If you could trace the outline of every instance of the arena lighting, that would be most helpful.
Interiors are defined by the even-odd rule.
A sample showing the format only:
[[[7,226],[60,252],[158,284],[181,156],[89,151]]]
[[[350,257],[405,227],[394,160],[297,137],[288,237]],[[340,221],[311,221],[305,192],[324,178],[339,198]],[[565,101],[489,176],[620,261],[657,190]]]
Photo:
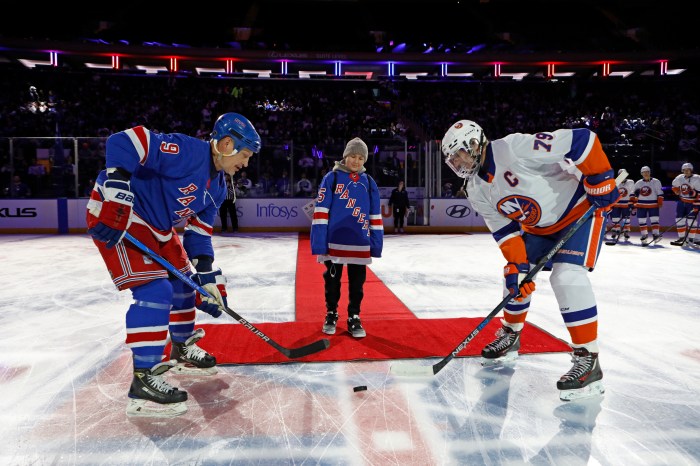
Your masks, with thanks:
[[[634,74],[634,71],[617,71],[613,72],[610,72],[606,74],[601,75],[604,77],[608,76],[613,77],[617,77],[626,78],[631,75]],[[597,72],[592,75],[594,76],[600,76]]]
[[[634,73],[633,71],[616,71],[610,73],[609,76],[626,78]]]
[[[156,74],[162,71],[163,72],[167,72],[168,70],[169,69],[164,66],[154,66],[136,65],[137,70],[145,71],[147,75],[148,74]]]
[[[26,67],[31,69],[34,68],[39,65],[45,66],[49,66],[53,63],[50,61],[33,60],[25,59],[18,59],[19,62]]]
[[[222,74],[226,73],[226,69],[222,68],[214,68],[196,67],[195,70],[199,75],[206,74]]]
[[[270,78],[271,76],[272,70],[264,70],[246,69],[242,69],[241,72],[246,73],[252,74],[256,74],[260,78]]]
[[[373,72],[369,71],[370,72],[352,71],[347,71],[343,73],[346,76],[365,76],[366,80],[371,80],[373,76]]]
[[[325,76],[328,74],[324,71],[303,71],[301,70],[298,72],[299,78],[308,79],[313,75],[315,76],[316,75]]]
[[[509,77],[516,81],[520,81],[527,76],[528,76],[529,73],[501,73],[500,72],[499,77]]]
[[[412,80],[417,80],[418,76],[426,76],[429,74],[426,72],[409,72],[407,73],[400,73],[399,76],[405,76],[407,79]]]
[[[686,69],[667,69],[666,74],[669,75],[678,75],[686,71]]]
[[[26,67],[32,69],[39,65],[46,66],[54,66],[54,67],[58,66],[58,53],[54,51],[49,52],[49,60],[47,61],[38,60],[22,59],[18,59],[19,62]]]
[[[96,69],[111,69],[113,68],[112,64],[102,64],[86,62],[85,65],[87,68]]]

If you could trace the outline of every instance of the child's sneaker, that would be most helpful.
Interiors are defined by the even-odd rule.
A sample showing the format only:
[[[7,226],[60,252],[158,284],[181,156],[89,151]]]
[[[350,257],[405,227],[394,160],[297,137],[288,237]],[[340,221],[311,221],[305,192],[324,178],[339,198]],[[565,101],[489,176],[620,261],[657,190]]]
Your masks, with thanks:
[[[366,332],[362,326],[359,315],[354,315],[349,318],[347,322],[349,331],[353,337],[357,338],[366,337]]]
[[[338,318],[338,315],[337,311],[328,311],[325,320],[322,330],[323,333],[331,335],[335,334],[336,330],[336,326]]]

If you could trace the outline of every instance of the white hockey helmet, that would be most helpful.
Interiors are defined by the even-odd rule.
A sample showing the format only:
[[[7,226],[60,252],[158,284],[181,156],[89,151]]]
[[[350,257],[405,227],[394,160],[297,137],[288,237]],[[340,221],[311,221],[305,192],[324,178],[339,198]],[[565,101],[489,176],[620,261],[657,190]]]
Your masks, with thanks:
[[[651,171],[650,167],[646,166],[643,166],[640,171],[640,175],[641,173],[642,175],[646,172],[651,173]]]
[[[460,178],[469,179],[479,170],[482,151],[488,141],[484,134],[483,129],[476,123],[470,120],[459,120],[450,127],[443,138],[441,148],[445,158],[445,162]]]
[[[682,171],[688,169],[692,171],[693,171],[693,165],[690,163],[684,163],[682,166]]]

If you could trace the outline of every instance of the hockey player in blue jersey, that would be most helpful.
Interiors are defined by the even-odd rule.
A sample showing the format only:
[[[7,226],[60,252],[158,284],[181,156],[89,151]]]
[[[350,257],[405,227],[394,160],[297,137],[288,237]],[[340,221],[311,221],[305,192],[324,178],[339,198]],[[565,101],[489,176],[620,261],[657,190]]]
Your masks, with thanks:
[[[205,335],[202,328],[195,330],[195,308],[218,318],[227,305],[226,280],[220,269],[213,266],[215,256],[211,240],[216,214],[226,195],[224,173],[232,175],[248,165],[249,159],[261,149],[261,139],[250,121],[238,113],[226,113],[217,118],[209,142],[180,133],[158,134],[140,126],[110,135],[106,144],[106,169],[99,174],[87,206],[88,231],[103,258],[115,286],[120,290],[130,289],[134,300],[126,314],[126,343],[132,352],[134,373],[128,396],[127,416],[173,417],[186,412],[187,393],[169,384],[161,375],[172,368],[177,373],[215,374],[216,358],[195,344]],[[180,280],[170,276],[165,269],[123,238],[127,230],[133,236],[201,285],[212,297],[202,296]],[[164,361],[164,352],[169,334],[172,345],[170,360]],[[184,223],[183,242],[174,227]],[[192,275],[191,264],[197,272]]]

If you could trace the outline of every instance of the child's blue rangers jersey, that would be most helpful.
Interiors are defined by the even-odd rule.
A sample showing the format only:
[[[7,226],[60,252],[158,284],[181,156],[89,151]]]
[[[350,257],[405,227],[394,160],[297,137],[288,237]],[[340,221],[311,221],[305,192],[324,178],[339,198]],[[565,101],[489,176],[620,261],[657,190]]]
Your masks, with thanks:
[[[169,239],[175,225],[185,220],[184,245],[190,259],[199,255],[214,256],[211,240],[213,226],[218,210],[226,195],[226,186],[222,170],[217,172],[213,165],[210,143],[184,134],[159,134],[140,126],[111,135],[106,142],[106,168],[122,168],[131,173],[130,188],[134,194],[133,221],[149,226],[155,236],[161,241]],[[98,217],[102,202],[101,187],[107,176],[104,170],[99,175],[87,208]]]
[[[322,179],[314,211],[310,238],[312,254],[319,255],[319,261],[330,260],[337,263],[370,264],[373,257],[381,257],[383,246],[383,224],[381,214],[379,190],[374,180],[363,171],[359,173],[350,173],[344,165],[338,162],[333,170]]]

